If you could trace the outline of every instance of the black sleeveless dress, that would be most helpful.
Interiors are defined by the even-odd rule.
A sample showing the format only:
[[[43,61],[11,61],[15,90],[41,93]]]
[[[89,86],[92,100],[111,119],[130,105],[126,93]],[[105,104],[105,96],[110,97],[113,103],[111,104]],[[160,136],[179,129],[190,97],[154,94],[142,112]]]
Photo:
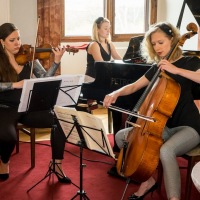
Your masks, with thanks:
[[[85,74],[94,78],[96,77],[96,73],[94,65],[95,61],[92,55],[88,53],[88,48],[90,44],[89,44],[86,49],[87,53],[87,67],[86,72]],[[100,43],[97,42],[100,48],[101,55],[104,61],[110,61],[111,59],[111,48],[109,43],[107,43],[108,49],[109,49],[109,53],[106,52]]]

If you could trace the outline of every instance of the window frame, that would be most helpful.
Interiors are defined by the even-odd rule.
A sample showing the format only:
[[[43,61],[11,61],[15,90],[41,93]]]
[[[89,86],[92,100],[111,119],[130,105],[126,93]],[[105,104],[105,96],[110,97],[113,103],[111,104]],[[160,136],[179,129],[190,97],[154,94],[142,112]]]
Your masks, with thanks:
[[[104,7],[105,16],[110,20],[111,26],[111,32],[110,30],[112,41],[115,42],[120,42],[129,41],[131,37],[139,35],[143,35],[145,33],[121,34],[116,34],[114,33],[115,19],[114,15],[115,5],[115,0],[105,0],[104,3]],[[65,0],[61,0],[61,42],[88,42],[91,40],[91,36],[64,36],[64,14]],[[145,30],[148,30],[149,25],[156,23],[157,19],[157,0],[146,0],[146,3],[149,4],[149,11],[145,11],[149,14],[149,18],[146,14],[145,19]],[[144,9],[147,10],[147,8]]]

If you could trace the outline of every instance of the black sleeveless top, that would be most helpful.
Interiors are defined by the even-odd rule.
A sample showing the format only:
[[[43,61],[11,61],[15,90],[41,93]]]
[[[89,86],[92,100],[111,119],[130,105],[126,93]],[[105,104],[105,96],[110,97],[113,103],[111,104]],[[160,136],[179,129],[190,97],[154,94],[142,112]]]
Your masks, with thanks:
[[[96,77],[96,73],[94,65],[95,61],[92,55],[88,53],[88,48],[90,44],[89,44],[86,49],[87,53],[87,67],[86,72],[85,74],[94,78]],[[108,49],[109,49],[109,53],[107,53],[104,49],[101,44],[96,41],[98,44],[100,48],[101,55],[104,61],[110,61],[111,57],[111,48],[109,43],[107,43]]]

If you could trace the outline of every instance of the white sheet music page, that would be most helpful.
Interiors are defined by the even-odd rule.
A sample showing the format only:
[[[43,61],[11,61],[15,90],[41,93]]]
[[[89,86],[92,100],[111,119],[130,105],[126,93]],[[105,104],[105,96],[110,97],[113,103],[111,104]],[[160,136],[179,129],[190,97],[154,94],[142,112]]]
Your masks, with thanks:
[[[76,105],[77,102],[81,91],[81,87],[84,81],[85,75],[78,74],[76,75],[62,75],[58,76],[62,79],[61,85],[58,96],[57,100],[56,105],[65,106],[71,106]]]
[[[31,92],[33,89],[33,87],[34,83],[41,82],[46,82],[54,80],[62,80],[58,95],[57,102],[56,100],[56,105],[65,106],[71,106],[76,105],[77,102],[80,94],[82,84],[83,84],[85,76],[83,75],[58,75],[60,76],[48,77],[44,78],[40,78],[28,79],[24,80],[24,84],[20,101],[20,104],[18,108],[18,112],[23,112],[27,111],[27,107],[28,101],[31,97]]]
[[[74,144],[78,144],[78,143],[80,140],[79,134],[78,133],[75,127],[74,128],[74,123],[73,119],[71,115],[71,114],[75,113],[72,111],[76,109],[74,108],[68,108],[68,112],[67,113],[65,109],[62,109],[65,107],[55,106],[54,108],[54,112],[56,115],[57,119],[58,119],[62,129],[67,138],[67,141]],[[70,137],[67,136],[70,134]]]
[[[18,108],[18,112],[23,112],[27,111],[28,100],[31,98],[31,92],[33,89],[33,87],[34,83],[39,82],[45,82],[55,80],[61,80],[60,78],[56,77],[48,77],[46,78],[42,78],[26,79],[25,78],[24,83],[22,92],[19,106]]]
[[[75,127],[71,133],[70,134],[71,128],[72,130],[74,119],[73,121],[72,115],[75,116],[82,128],[82,132],[87,146],[89,149],[93,150],[109,155],[114,158],[114,154],[107,136],[104,125],[101,119],[89,113],[84,112],[80,111],[76,111],[76,110],[71,108],[58,106],[55,106],[54,109],[55,114],[59,121],[61,126],[64,133],[68,138],[68,142],[72,142],[70,143],[77,144],[80,140],[79,135]]]

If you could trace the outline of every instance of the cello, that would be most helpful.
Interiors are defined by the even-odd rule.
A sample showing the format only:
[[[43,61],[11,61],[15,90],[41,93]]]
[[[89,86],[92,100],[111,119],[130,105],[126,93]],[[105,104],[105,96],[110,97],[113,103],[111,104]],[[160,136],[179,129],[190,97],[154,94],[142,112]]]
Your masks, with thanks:
[[[156,120],[154,122],[148,121],[138,118],[136,122],[136,126],[130,131],[126,142],[124,146],[120,151],[116,166],[118,174],[124,177],[131,177],[134,181],[138,182],[143,182],[150,178],[154,172],[158,164],[159,160],[159,150],[163,143],[162,137],[162,133],[164,129],[168,119],[171,117],[174,110],[179,99],[181,89],[179,84],[176,82],[166,74],[158,69],[148,86],[136,105],[133,111],[148,117],[151,117]],[[184,34],[179,40],[176,45],[172,48],[169,54],[166,59],[169,60],[175,51],[179,46],[183,46],[185,40],[193,36],[197,33],[197,27],[194,23],[190,23],[187,27],[188,33]]]

